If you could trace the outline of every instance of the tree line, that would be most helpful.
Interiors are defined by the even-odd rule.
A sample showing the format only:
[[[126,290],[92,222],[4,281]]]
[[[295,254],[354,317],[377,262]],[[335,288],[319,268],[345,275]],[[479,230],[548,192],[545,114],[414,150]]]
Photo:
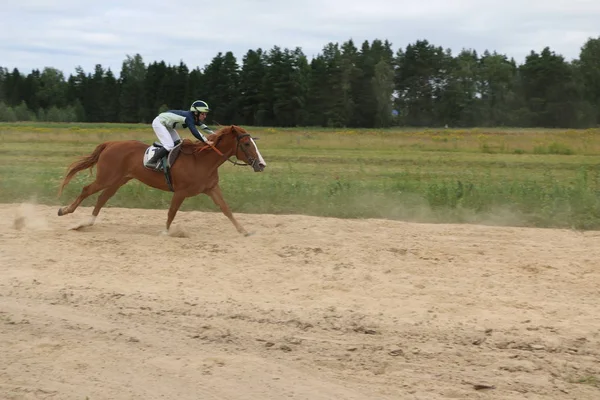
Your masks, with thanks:
[[[219,53],[203,68],[190,69],[181,61],[178,66],[156,61],[146,64],[139,54],[126,56],[119,75],[97,63],[93,72],[86,72],[79,66],[67,77],[56,68],[49,67],[26,74],[0,67],[0,121],[44,121],[148,123],[161,111],[169,109],[187,109],[193,100],[205,99],[214,111],[209,116],[212,123],[286,127],[297,126],[351,127],[367,128],[397,126],[431,127],[448,125],[454,127],[493,126],[582,128],[600,125],[600,37],[588,39],[581,47],[579,58],[569,61],[547,47],[538,52],[532,50],[521,65],[505,55],[487,51],[480,54],[467,48],[454,55],[448,50],[421,39],[394,52],[388,40],[365,41],[358,48],[353,40],[325,45],[320,53],[310,60],[300,48],[291,49],[275,46],[269,50],[248,50],[240,64],[232,52]]]

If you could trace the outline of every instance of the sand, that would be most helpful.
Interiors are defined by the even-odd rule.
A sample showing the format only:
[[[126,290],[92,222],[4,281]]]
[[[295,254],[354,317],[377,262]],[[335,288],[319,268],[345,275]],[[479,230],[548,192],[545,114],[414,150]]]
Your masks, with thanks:
[[[313,399],[600,399],[600,232],[465,225],[423,224],[384,220],[343,220],[304,216],[235,214],[252,236],[242,237],[221,213],[179,212],[174,223],[175,236],[160,236],[167,210],[104,208],[94,226],[76,232],[67,228],[90,217],[91,208],[81,207],[72,215],[56,217],[57,207],[28,204],[0,204],[0,399]]]

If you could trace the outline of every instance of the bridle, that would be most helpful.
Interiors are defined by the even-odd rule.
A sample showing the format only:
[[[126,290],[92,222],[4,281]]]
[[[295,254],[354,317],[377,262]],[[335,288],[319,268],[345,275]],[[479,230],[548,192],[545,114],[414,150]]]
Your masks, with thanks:
[[[226,160],[237,166],[252,166],[254,169],[254,165],[259,161],[255,159],[249,155],[246,149],[242,146],[241,139],[245,137],[251,137],[251,135],[249,134],[243,134],[241,135],[236,136],[237,140],[237,144],[236,153],[237,155],[237,151],[241,148],[241,149],[246,156],[247,160],[248,158],[249,163],[239,163],[237,159],[237,158],[233,161],[229,158]]]

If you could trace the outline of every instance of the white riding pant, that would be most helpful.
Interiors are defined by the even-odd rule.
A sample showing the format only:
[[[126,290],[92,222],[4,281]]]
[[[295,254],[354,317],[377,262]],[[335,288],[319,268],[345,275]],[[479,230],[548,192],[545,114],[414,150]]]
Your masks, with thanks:
[[[180,137],[175,129],[171,129],[164,126],[160,121],[157,116],[152,123],[152,127],[160,142],[164,147],[166,149],[170,151],[175,147],[174,142],[181,139]]]

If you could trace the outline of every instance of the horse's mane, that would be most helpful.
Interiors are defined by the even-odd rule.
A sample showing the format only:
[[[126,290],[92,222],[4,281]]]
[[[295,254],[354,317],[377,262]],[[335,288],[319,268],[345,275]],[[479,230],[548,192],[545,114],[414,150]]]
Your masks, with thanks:
[[[219,129],[214,133],[206,136],[207,139],[213,142],[215,146],[217,145],[224,136],[228,134],[235,133],[235,130],[233,126],[226,126]],[[183,139],[182,144],[182,149],[188,148],[194,152],[199,152],[209,147],[203,142],[199,140],[194,141],[187,139]]]

